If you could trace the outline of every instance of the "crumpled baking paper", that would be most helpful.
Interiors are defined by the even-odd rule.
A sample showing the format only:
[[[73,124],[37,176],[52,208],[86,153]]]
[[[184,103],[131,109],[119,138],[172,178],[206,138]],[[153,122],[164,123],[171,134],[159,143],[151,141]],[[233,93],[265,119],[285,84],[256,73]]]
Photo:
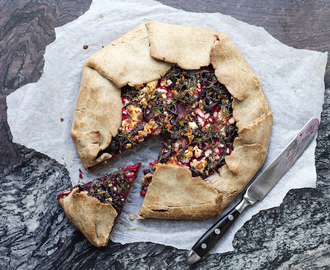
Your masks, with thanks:
[[[68,170],[73,183],[84,182],[127,165],[142,162],[142,169],[150,168],[148,162],[156,160],[160,147],[160,138],[154,138],[128,151],[121,157],[87,173],[82,166],[70,136],[70,130],[79,89],[82,67],[86,59],[139,24],[151,20],[174,24],[204,28],[221,32],[227,35],[239,49],[254,72],[260,80],[274,115],[274,121],[269,152],[264,168],[276,157],[312,116],[320,118],[324,95],[324,77],[327,54],[314,51],[294,49],[281,43],[270,35],[262,28],[250,25],[228,16],[217,13],[193,13],[171,8],[150,0],[103,1],[94,0],[89,11],[76,20],[56,29],[56,40],[46,48],[44,72],[39,81],[25,86],[12,93],[7,99],[8,111],[8,119],[14,142],[36,150],[49,156],[65,166]],[[176,247],[180,249],[190,249],[203,233],[217,220],[216,218],[200,221],[158,220],[148,219],[140,221],[136,219],[130,220],[129,215],[138,213],[143,201],[139,194],[143,175],[141,171],[139,177],[135,182],[128,200],[111,237],[112,241],[123,243],[142,241],[148,241]],[[268,195],[262,201],[244,211],[238,220],[212,252],[219,253],[233,250],[232,243],[233,236],[243,224],[262,209],[278,206],[290,189],[309,187],[315,187],[316,179],[314,152],[316,144],[315,139],[303,155]],[[79,179],[79,169],[81,169],[83,178]]]

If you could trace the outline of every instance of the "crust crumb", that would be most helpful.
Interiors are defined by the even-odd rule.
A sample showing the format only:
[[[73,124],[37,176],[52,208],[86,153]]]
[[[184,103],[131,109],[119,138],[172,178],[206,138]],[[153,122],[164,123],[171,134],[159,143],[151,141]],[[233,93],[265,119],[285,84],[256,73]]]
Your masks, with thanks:
[[[129,230],[133,231],[131,230],[136,230],[136,227],[129,227]]]
[[[129,216],[130,220],[134,220],[135,218],[136,217],[132,214]]]

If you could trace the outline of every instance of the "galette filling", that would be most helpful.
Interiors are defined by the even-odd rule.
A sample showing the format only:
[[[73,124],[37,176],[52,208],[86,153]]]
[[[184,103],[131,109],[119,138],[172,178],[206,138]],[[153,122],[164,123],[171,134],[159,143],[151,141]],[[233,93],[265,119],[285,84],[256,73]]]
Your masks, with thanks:
[[[173,66],[161,79],[136,87],[125,86],[122,90],[122,101],[123,105],[122,116],[122,123],[117,136],[113,138],[108,148],[103,151],[111,154],[115,157],[118,154],[149,138],[160,134],[164,136],[162,148],[157,160],[151,164],[153,170],[160,164],[170,164],[188,167],[191,171],[193,176],[199,176],[204,179],[215,172],[225,164],[224,157],[232,152],[234,139],[237,135],[237,130],[232,113],[232,104],[233,98],[224,85],[217,80],[212,65],[196,70],[184,70],[177,66]],[[145,178],[143,178],[141,195],[144,196],[152,178],[152,171],[145,171]]]
[[[125,168],[122,168],[115,172],[106,175],[100,178],[95,179],[87,183],[81,185],[77,185],[73,187],[68,190],[57,195],[57,200],[58,200],[67,196],[76,188],[79,188],[79,192],[86,192],[88,196],[96,197],[101,203],[111,204],[117,212],[118,216],[119,216],[129,193],[133,183],[137,176],[139,170],[142,164],[140,163],[134,165],[130,165]]]

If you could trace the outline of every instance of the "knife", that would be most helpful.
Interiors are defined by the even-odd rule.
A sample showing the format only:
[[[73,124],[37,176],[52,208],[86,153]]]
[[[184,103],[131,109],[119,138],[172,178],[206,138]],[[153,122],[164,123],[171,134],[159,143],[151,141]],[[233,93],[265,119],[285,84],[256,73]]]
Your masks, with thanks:
[[[241,201],[223,217],[220,219],[199,239],[188,253],[187,258],[187,263],[192,264],[200,260],[214,247],[225,233],[236,220],[246,207],[253,205],[257,202],[262,200],[268,193],[278,182],[292,166],[305,150],[313,139],[317,131],[319,124],[319,120],[316,118],[312,118],[303,128],[298,134],[279,155],[250,185],[245,192]]]

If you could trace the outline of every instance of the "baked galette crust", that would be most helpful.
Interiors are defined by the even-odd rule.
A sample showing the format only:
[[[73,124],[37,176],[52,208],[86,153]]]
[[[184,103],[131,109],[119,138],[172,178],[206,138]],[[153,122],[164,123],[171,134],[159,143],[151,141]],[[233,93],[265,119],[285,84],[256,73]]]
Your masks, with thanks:
[[[192,177],[189,169],[170,165],[159,165],[152,178],[152,182],[149,187],[138,217],[160,218],[169,219],[204,219],[210,217],[214,217],[219,215],[223,195],[218,193],[214,187],[203,180],[199,177]]]
[[[88,59],[84,65],[79,95],[72,127],[71,134],[84,167],[88,169],[112,157],[105,153],[100,154],[110,143],[112,137],[116,136],[121,123],[122,105],[120,99],[120,88],[127,84],[131,86],[136,86],[158,79],[168,71],[172,64],[176,64],[185,69],[195,69],[212,64],[219,82],[225,85],[234,98],[233,105],[233,114],[238,130],[238,137],[234,140],[234,151],[225,158],[226,164],[216,173],[212,175],[204,181],[199,178],[193,178],[190,172],[187,168],[168,165],[161,165],[156,170],[142,207],[138,214],[140,218],[157,218],[202,219],[219,215],[235,196],[240,193],[261,167],[266,159],[273,119],[272,113],[259,81],[234,44],[227,36],[219,32],[182,26],[172,25],[156,22],[147,22],[138,26]]]
[[[79,188],[75,188],[69,195],[63,198],[59,199],[59,202],[62,207],[70,220],[94,246],[99,247],[107,245],[109,238],[117,213],[111,204],[106,204],[102,203],[97,199],[87,195],[87,192],[78,192]]]

